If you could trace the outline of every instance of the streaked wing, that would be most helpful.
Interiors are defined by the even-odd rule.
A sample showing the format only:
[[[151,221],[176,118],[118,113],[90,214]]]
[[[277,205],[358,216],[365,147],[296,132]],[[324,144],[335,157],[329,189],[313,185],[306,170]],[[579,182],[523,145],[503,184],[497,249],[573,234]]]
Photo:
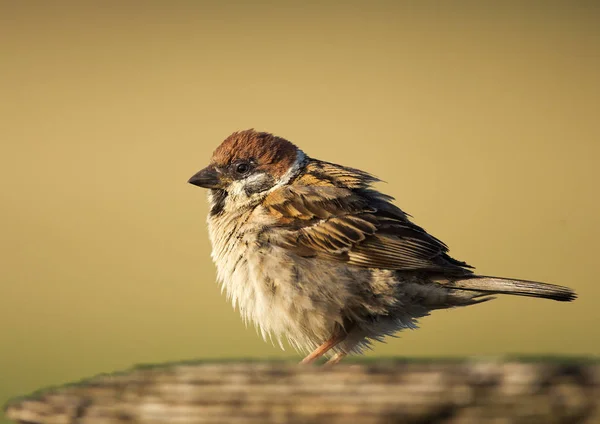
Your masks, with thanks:
[[[340,261],[359,266],[398,270],[422,270],[447,272],[461,274],[469,273],[469,266],[448,256],[446,245],[409,220],[406,214],[390,202],[394,199],[370,188],[375,178],[361,171],[323,162],[313,161],[307,167],[306,171],[290,185],[277,189],[268,196],[263,204],[278,220],[280,224],[277,228],[266,233],[269,242],[285,247],[304,257],[320,257]]]

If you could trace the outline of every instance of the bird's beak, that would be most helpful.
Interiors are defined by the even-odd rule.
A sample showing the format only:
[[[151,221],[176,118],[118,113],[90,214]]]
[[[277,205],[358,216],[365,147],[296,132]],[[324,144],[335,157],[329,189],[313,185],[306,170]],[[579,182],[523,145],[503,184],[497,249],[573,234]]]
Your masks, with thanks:
[[[223,188],[223,182],[220,173],[213,165],[210,165],[193,175],[187,182],[200,187],[212,189]]]

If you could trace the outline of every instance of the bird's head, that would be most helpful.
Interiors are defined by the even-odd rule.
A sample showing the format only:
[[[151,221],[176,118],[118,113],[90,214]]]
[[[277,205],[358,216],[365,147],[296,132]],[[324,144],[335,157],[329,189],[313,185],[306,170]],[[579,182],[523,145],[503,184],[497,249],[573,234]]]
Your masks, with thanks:
[[[233,133],[222,142],[214,152],[209,165],[192,176],[188,182],[194,185],[210,189],[212,199],[224,199],[228,197],[239,206],[254,202],[259,201],[273,188],[288,183],[302,168],[306,159],[302,151],[292,143],[284,139],[265,132],[258,132],[251,129]],[[212,212],[216,211],[214,203]]]

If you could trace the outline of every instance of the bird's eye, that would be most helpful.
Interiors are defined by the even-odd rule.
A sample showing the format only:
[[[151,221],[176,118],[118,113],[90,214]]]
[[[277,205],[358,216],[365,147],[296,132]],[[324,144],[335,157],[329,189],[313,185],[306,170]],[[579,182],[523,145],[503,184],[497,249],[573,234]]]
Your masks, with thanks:
[[[243,162],[236,165],[235,168],[236,173],[237,173],[241,175],[245,174],[250,170],[250,166],[247,162]]]

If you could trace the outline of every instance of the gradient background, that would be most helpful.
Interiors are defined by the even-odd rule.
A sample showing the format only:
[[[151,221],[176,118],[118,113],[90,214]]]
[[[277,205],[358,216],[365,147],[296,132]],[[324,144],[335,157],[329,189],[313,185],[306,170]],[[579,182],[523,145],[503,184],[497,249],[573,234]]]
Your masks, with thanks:
[[[139,363],[201,358],[257,357],[296,357],[263,342],[220,295],[210,257],[205,221],[207,206],[204,192],[185,181],[208,162],[211,152],[231,131],[252,127],[274,132],[299,144],[309,155],[371,171],[389,183],[379,186],[428,230],[449,244],[453,256],[475,265],[480,273],[555,282],[576,288],[581,298],[571,304],[511,297],[460,310],[439,311],[422,321],[422,329],[378,346],[373,355],[445,356],[512,353],[587,355],[600,353],[600,326],[598,268],[600,151],[600,9],[594,1],[535,2],[424,2],[264,3],[140,2],[114,1],[77,3],[13,1],[0,3],[0,184],[1,188],[0,401],[45,385],[57,384]]]

